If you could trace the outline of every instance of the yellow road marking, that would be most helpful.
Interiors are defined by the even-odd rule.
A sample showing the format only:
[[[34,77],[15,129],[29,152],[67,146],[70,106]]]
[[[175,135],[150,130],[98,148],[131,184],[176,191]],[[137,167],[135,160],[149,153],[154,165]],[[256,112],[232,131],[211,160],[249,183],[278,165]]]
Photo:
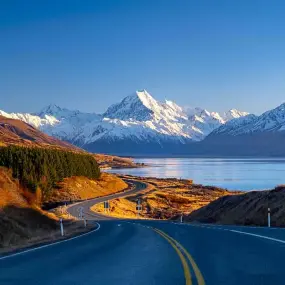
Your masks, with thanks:
[[[186,282],[186,285],[192,285],[190,270],[187,262],[185,258],[175,243],[165,234],[157,229],[153,228],[154,232],[155,231],[164,238],[168,241],[175,250],[179,257],[181,261],[183,266],[184,274]]]
[[[203,277],[202,274],[193,258],[185,248],[173,238],[162,231],[158,229],[154,229],[154,230],[165,238],[170,242],[171,241],[176,247],[180,248],[187,257],[192,266],[193,269],[197,279],[198,285],[205,285],[205,282]],[[181,254],[180,250],[178,249],[180,253]],[[188,284],[187,282],[186,280],[186,284]],[[189,284],[191,284],[190,282]]]

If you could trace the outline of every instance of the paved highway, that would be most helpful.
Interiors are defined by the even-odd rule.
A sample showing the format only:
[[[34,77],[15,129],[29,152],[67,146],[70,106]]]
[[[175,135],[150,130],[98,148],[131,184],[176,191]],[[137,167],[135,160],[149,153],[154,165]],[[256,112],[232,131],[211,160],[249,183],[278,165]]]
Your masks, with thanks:
[[[285,284],[284,264],[285,250],[285,230],[282,229],[208,225],[204,224],[183,224],[160,221],[132,220],[100,220],[97,224],[96,230],[80,237],[18,254],[0,258],[0,284],[54,285],[117,284],[121,285],[131,284],[146,285],[150,284],[167,285],[201,285],[205,284],[216,285],[241,285],[281,285]],[[89,216],[90,219],[96,220],[96,216]]]
[[[92,199],[74,204],[68,207],[67,211],[73,216],[76,217],[80,216],[79,215],[79,208],[83,208],[83,212],[86,220],[102,220],[115,219],[101,214],[97,214],[90,210],[91,207],[96,204],[102,203],[105,201],[117,198],[119,198],[131,195],[136,194],[146,189],[147,185],[145,183],[134,180],[125,180],[129,185],[133,185],[135,186],[133,189],[122,192],[115,194],[110,195],[103,197]]]
[[[264,285],[285,284],[284,271],[285,243],[285,231],[280,229],[259,229],[238,227],[221,227],[198,225],[176,224],[170,222],[148,221],[116,221],[99,221],[100,227],[95,231],[81,237],[71,240],[6,258],[0,260],[0,284],[25,284],[29,285],[38,284],[46,285],[61,284],[76,284],[80,285],[91,284],[157,284],[161,285],[176,284],[211,284],[216,285],[223,284]],[[257,237],[240,232],[258,233]]]

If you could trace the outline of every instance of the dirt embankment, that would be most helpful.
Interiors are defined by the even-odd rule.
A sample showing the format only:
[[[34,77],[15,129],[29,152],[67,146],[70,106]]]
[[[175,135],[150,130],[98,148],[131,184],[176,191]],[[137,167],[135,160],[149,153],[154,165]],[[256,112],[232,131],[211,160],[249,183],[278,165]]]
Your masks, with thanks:
[[[149,184],[149,187],[144,191],[142,193],[125,198],[115,199],[110,202],[110,215],[118,217],[122,217],[133,218],[137,216],[136,206],[138,198],[141,200],[142,208],[141,217],[148,218],[170,219],[182,214],[187,215],[193,211],[200,208],[221,197],[228,195],[235,195],[241,192],[232,192],[222,188],[192,184],[192,180],[145,178],[129,176],[122,176],[120,177],[134,179]],[[92,209],[93,211],[102,213],[104,210],[102,204],[97,204]]]
[[[272,226],[285,226],[285,207],[284,203],[285,199],[285,186],[279,186],[274,189],[267,191],[253,191],[234,196],[226,196],[219,199],[198,210],[193,212],[185,218],[188,221],[192,221],[210,223],[244,225],[248,225],[267,226],[267,218],[268,208],[271,208],[271,222]]]

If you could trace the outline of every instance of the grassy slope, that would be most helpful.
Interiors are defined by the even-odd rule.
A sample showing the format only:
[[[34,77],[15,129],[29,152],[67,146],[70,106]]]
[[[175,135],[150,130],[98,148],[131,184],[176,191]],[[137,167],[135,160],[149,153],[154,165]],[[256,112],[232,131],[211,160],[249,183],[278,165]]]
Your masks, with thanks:
[[[217,199],[226,195],[233,195],[238,193],[236,192],[232,192],[216,187],[210,187],[192,184],[190,180],[168,179],[146,178],[142,178],[136,177],[136,179],[144,182],[150,185],[147,190],[142,193],[126,198],[116,199],[110,202],[110,215],[118,217],[127,217],[131,218],[136,216],[136,202],[139,197],[141,199],[143,208],[142,216],[148,218],[159,218],[166,219],[173,218],[182,213],[184,214],[188,214],[195,210],[200,208]],[[95,205],[92,209],[96,212],[103,212],[103,205]]]
[[[39,201],[41,195],[33,195],[28,191],[26,191],[19,186],[18,180],[12,178],[11,171],[5,168],[0,167],[0,252],[23,246],[27,246],[38,242],[49,241],[60,238],[58,218],[53,214],[41,210],[38,205]],[[74,177],[65,179],[61,190],[55,190],[56,195],[51,199],[61,199],[61,194],[70,199],[83,199],[96,197],[122,190],[127,186],[124,181],[112,175],[107,174],[103,174],[100,180],[96,181],[88,179],[84,177]],[[74,222],[67,222],[66,228],[68,236],[84,229],[82,223]],[[69,190],[73,192],[70,195],[68,192]]]
[[[55,202],[73,200],[81,200],[99,197],[115,193],[123,190],[129,186],[121,179],[112,174],[102,173],[100,179],[96,180],[92,180],[85,177],[77,177],[65,178],[63,182],[58,183],[59,189],[55,189],[52,195],[47,202]]]
[[[56,228],[56,217],[51,215],[46,214],[40,210],[37,206],[32,204],[36,201],[35,197],[33,200],[30,194],[24,191],[19,185],[18,181],[12,178],[11,172],[5,168],[0,167],[0,249],[9,246],[9,247],[14,246],[20,243],[25,244],[32,238],[40,235]]]
[[[196,211],[190,214],[187,218],[188,221],[196,221],[210,223],[230,224],[247,225],[256,225],[263,226],[267,225],[267,215],[268,207],[271,207],[271,220],[273,226],[285,226],[285,208],[284,204],[285,198],[285,187],[281,186],[269,191],[254,191],[234,196],[229,196],[223,197]]]

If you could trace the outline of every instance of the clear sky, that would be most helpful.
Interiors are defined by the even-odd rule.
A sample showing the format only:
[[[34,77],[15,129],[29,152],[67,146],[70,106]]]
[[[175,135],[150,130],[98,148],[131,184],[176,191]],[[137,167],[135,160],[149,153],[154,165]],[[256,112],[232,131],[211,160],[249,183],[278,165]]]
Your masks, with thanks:
[[[53,103],[69,108],[92,112],[102,112],[111,104],[117,102],[138,89],[146,89],[156,98],[160,100],[167,98],[181,105],[198,106],[214,111],[223,111],[233,107],[258,114],[276,106],[285,101],[285,1],[264,0],[207,0],[90,0],[1,0],[0,8],[0,109],[7,111],[28,112],[37,111],[48,104]]]

